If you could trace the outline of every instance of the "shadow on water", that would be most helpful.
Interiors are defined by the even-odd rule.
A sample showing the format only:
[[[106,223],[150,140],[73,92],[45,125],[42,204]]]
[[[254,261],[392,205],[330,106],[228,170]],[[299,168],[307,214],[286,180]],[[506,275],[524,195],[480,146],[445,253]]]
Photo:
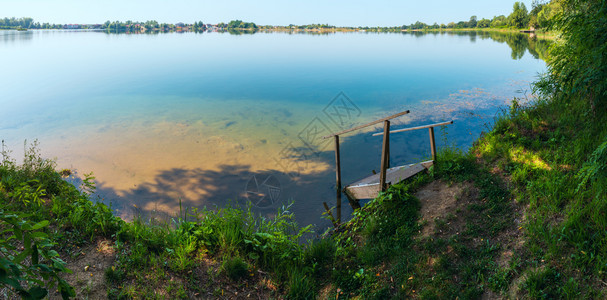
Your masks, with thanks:
[[[254,212],[266,217],[271,217],[275,215],[278,209],[292,202],[291,210],[296,216],[300,224],[315,224],[321,227],[325,227],[329,225],[328,221],[324,222],[321,218],[323,201],[332,201],[323,196],[330,194],[334,184],[328,178],[334,177],[332,170],[318,173],[294,176],[275,169],[258,172],[253,172],[249,165],[221,165],[218,170],[214,170],[175,168],[162,171],[154,178],[153,182],[145,183],[127,191],[118,191],[102,184],[98,184],[96,194],[106,204],[111,204],[117,215],[125,219],[131,219],[135,216],[141,216],[145,219],[174,217],[179,215],[180,211],[184,212],[192,208],[205,208],[213,210],[222,207],[230,206],[245,208],[249,200],[259,202],[246,192],[255,192],[266,193],[268,198],[260,204],[251,207]],[[272,200],[262,186],[269,175],[274,176],[278,183],[272,185],[279,190],[276,195],[272,195]]]

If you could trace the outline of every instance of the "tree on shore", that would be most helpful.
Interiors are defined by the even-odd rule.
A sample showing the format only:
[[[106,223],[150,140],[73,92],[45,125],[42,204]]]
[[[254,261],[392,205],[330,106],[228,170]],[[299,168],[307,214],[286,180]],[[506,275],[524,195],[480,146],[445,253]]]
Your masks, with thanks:
[[[59,25],[53,25],[46,23],[42,25],[40,23],[34,22],[34,19],[29,17],[19,18],[12,17],[10,18],[6,17],[4,18],[0,18],[0,29],[15,29],[19,28],[28,29],[39,29],[43,28],[46,29],[53,28],[57,28]]]
[[[232,20],[227,24],[227,28],[230,29],[256,29],[258,28],[256,24],[252,22],[244,22],[240,20]]]
[[[523,28],[527,26],[528,24],[528,12],[526,7],[524,3],[520,2],[515,2],[513,6],[513,11],[508,17],[508,23],[511,27],[518,28]]]

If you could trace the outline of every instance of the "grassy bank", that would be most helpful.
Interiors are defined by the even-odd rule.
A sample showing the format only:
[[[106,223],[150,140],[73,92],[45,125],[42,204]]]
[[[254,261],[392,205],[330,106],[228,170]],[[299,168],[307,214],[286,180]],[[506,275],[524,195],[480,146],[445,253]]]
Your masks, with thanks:
[[[604,108],[594,110],[586,100],[563,97],[540,99],[531,107],[520,107],[515,102],[509,114],[498,121],[493,131],[480,140],[474,152],[483,164],[492,166],[492,170],[510,183],[514,200],[524,208],[524,221],[521,227],[523,246],[514,253],[513,263],[503,270],[505,276],[526,278],[522,287],[530,295],[540,297],[564,297],[604,298],[606,289],[605,281],[607,230],[605,189],[607,185],[605,178],[607,132]]]

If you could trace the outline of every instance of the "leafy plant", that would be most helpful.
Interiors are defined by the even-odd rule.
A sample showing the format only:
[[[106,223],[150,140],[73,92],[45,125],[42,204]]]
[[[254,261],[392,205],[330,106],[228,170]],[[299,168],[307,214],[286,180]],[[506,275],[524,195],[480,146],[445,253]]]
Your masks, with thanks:
[[[26,206],[30,205],[30,203],[36,206],[41,206],[44,202],[42,197],[46,196],[46,190],[42,188],[42,184],[39,184],[39,180],[31,180],[27,182],[22,182],[19,187],[15,188],[13,192],[9,194],[11,196],[15,199],[22,203]]]
[[[593,108],[600,108],[604,105],[607,98],[607,45],[604,33],[607,29],[607,7],[603,0],[561,0],[560,4],[562,8],[555,18],[556,27],[562,32],[561,37],[563,42],[555,45],[549,60],[549,67],[552,79],[559,88],[559,92],[569,96],[577,96],[581,99],[588,102]]]
[[[580,183],[576,189],[576,192],[580,192],[589,183],[593,183],[596,188],[596,197],[600,197],[607,193],[607,136],[604,141],[591,155],[589,159],[580,170],[576,176]]]
[[[48,221],[33,223],[27,220],[28,215],[12,213],[0,209],[0,226],[3,230],[0,236],[9,238],[0,238],[0,284],[11,287],[22,297],[28,299],[42,299],[48,294],[48,290],[57,287],[64,299],[75,295],[73,288],[59,276],[63,272],[72,272],[65,268],[65,263],[59,257],[58,253],[51,249],[53,245],[48,236],[41,230],[49,225]]]

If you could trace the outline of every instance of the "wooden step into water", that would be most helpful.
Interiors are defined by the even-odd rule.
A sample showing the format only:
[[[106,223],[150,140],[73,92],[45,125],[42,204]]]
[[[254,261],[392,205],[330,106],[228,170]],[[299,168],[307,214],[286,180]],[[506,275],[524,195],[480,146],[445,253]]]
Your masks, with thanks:
[[[381,189],[379,181],[380,181],[380,174],[375,174],[365,178],[347,186],[344,190],[348,197],[355,199],[371,199],[377,197],[377,196]],[[386,174],[386,183],[389,185],[394,184],[411,177],[429,168],[434,164],[433,160],[423,162],[395,167],[387,169]]]

